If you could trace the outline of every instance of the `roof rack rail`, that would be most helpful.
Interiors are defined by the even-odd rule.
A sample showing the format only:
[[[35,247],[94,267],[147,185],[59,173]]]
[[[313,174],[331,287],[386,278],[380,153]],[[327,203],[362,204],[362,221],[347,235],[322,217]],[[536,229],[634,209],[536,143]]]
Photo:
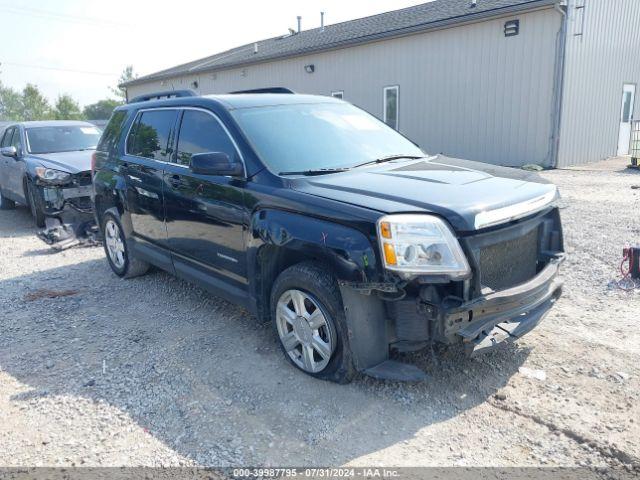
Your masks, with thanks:
[[[168,91],[164,91],[158,92],[137,96],[132,99],[127,103],[135,103],[148,101],[152,100],[156,100],[173,98],[192,97],[197,96],[197,93],[192,90],[170,90]]]
[[[294,94],[295,92],[287,88],[283,87],[271,87],[267,88],[264,88],[247,90],[237,91],[230,92],[230,94]]]

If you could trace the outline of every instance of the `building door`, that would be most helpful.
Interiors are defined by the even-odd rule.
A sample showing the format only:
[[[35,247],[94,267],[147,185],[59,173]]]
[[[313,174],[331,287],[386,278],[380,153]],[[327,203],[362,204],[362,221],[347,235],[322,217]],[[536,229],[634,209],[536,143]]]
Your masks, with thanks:
[[[628,155],[629,153],[630,142],[635,101],[636,86],[632,84],[625,84],[623,88],[623,93],[621,111],[621,116],[618,146],[618,155]]]

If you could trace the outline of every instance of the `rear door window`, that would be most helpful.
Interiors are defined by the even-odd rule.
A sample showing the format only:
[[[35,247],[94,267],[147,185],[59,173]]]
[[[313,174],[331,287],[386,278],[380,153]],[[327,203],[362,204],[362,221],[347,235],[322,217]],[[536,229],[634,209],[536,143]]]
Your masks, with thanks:
[[[134,137],[127,139],[127,153],[131,155],[162,161],[168,161],[170,154],[170,147],[171,133],[173,129],[177,114],[177,110],[150,110],[141,112],[136,124],[130,134]]]
[[[202,111],[194,110],[185,110],[183,116],[178,141],[177,155],[176,162],[182,165],[189,166],[192,155],[200,153],[222,152],[227,154],[232,160],[236,155],[236,151],[233,143],[229,136],[218,120],[211,114]]]

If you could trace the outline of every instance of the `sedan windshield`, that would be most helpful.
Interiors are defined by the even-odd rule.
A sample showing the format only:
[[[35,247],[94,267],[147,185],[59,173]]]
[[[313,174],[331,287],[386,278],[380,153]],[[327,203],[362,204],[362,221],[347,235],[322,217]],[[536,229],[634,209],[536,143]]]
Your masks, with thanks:
[[[319,172],[346,169],[389,157],[421,157],[425,154],[413,143],[385,124],[369,114],[347,103],[323,103],[321,104],[298,104],[239,109],[232,112],[234,117],[263,161],[274,173],[314,171]]]
[[[84,126],[61,126],[39,127],[27,128],[26,133],[30,153],[37,154],[54,153],[95,149],[100,137],[100,130],[96,127],[90,125]]]

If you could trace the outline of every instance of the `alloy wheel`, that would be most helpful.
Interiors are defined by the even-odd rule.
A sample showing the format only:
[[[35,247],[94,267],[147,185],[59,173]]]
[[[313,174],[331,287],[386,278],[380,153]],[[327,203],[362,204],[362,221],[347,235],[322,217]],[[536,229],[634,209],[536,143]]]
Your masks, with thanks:
[[[119,226],[112,220],[108,220],[105,225],[105,241],[109,257],[112,263],[119,269],[123,269],[125,265],[125,248]]]
[[[336,339],[327,317],[317,301],[307,293],[297,290],[287,290],[281,295],[276,308],[276,324],[281,343],[292,361],[301,369],[310,373],[319,373],[327,367],[335,348]]]

